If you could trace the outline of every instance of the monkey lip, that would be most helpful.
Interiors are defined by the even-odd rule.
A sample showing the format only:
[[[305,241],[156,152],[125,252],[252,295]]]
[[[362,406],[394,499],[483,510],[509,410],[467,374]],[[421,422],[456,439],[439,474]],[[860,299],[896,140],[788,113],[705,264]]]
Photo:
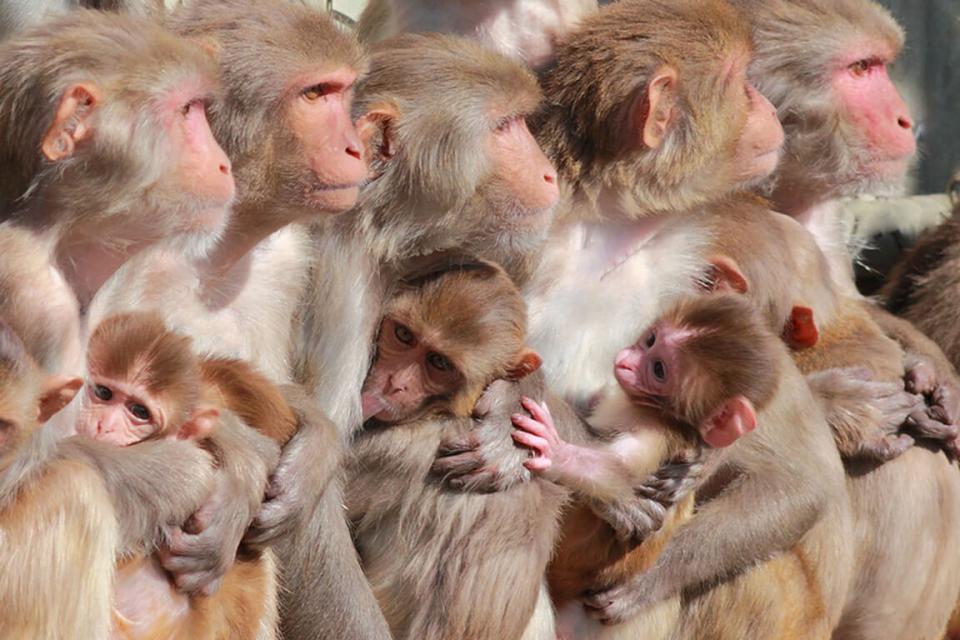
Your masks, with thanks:
[[[639,378],[635,369],[628,364],[622,363],[616,363],[614,374],[618,382],[626,391],[631,392],[641,391],[639,384]]]
[[[379,395],[380,394],[365,392],[362,395],[362,418],[364,422],[372,417],[376,416],[389,408]]]

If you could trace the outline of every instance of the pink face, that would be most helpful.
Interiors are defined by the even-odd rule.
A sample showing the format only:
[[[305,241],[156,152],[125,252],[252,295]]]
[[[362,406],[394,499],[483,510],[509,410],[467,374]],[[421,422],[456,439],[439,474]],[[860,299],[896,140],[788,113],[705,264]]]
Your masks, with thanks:
[[[179,185],[192,201],[200,204],[198,216],[196,208],[190,213],[192,218],[182,221],[182,230],[188,232],[204,232],[221,228],[235,195],[235,185],[229,160],[214,138],[207,119],[205,103],[201,97],[200,86],[192,86],[188,83],[169,94],[161,107],[164,112],[163,120],[166,133],[179,157],[176,173]]]
[[[161,431],[164,427],[166,417],[161,407],[154,403],[141,388],[112,380],[100,379],[88,383],[76,427],[78,434],[118,446],[127,446],[141,441]]]
[[[350,116],[353,86],[357,74],[349,69],[344,68],[331,72],[310,74],[297,80],[292,89],[287,115],[291,129],[299,141],[305,163],[311,174],[305,181],[304,203],[326,212],[341,212],[353,207],[358,196],[360,183],[367,176],[367,168],[363,156],[363,147]]]
[[[875,179],[900,179],[906,170],[910,159],[916,151],[916,144],[913,132],[913,122],[908,108],[888,76],[887,65],[892,55],[878,53],[866,56],[862,55],[865,48],[856,47],[857,56],[845,61],[842,67],[835,71],[831,81],[836,96],[847,119],[855,128],[855,132],[860,138],[860,145],[866,152],[861,169],[868,176]]]
[[[519,116],[503,121],[493,132],[488,142],[488,148],[493,167],[494,178],[506,191],[515,204],[515,208],[526,212],[535,213],[548,210],[556,204],[559,194],[556,171],[539,146],[527,127],[526,121]]]
[[[628,395],[643,404],[658,407],[662,405],[662,400],[671,396],[679,389],[678,384],[683,375],[682,364],[677,356],[677,344],[689,337],[689,332],[658,324],[652,328],[635,344],[621,351],[615,359],[615,376],[619,384]]]
[[[365,382],[362,394],[363,414],[364,420],[373,417],[385,423],[394,423],[409,419],[418,414],[432,398],[448,397],[462,385],[462,375],[446,356],[434,350],[401,322],[389,317],[383,321],[377,345],[377,358]]]

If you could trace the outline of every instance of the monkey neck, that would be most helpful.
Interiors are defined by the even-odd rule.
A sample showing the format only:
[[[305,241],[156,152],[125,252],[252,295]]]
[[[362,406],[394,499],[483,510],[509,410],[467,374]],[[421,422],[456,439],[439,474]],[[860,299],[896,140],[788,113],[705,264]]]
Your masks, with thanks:
[[[210,277],[226,276],[263,241],[284,227],[296,221],[300,217],[287,212],[278,210],[267,210],[260,204],[240,204],[235,207],[231,221],[224,232],[220,240],[204,261]]]

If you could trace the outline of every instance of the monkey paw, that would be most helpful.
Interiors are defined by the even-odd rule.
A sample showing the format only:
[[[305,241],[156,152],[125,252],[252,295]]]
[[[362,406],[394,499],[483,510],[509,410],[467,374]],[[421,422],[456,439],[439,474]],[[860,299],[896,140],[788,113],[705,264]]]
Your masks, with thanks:
[[[589,617],[605,625],[614,625],[619,624],[633,617],[659,600],[656,590],[645,574],[633,578],[627,582],[602,590],[585,593],[583,600],[584,608]]]
[[[915,445],[915,439],[909,435],[893,433],[894,434],[882,434],[872,440],[861,443],[856,457],[866,461],[883,463],[895,459]]]

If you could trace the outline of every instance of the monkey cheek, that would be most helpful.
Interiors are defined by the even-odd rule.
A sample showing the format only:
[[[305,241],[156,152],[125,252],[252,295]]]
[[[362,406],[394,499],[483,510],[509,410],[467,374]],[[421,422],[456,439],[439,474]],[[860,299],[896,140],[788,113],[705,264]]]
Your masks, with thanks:
[[[356,204],[359,194],[359,186],[352,186],[341,188],[321,188],[314,191],[308,198],[307,204],[311,207],[327,213],[341,213],[349,210]]]

